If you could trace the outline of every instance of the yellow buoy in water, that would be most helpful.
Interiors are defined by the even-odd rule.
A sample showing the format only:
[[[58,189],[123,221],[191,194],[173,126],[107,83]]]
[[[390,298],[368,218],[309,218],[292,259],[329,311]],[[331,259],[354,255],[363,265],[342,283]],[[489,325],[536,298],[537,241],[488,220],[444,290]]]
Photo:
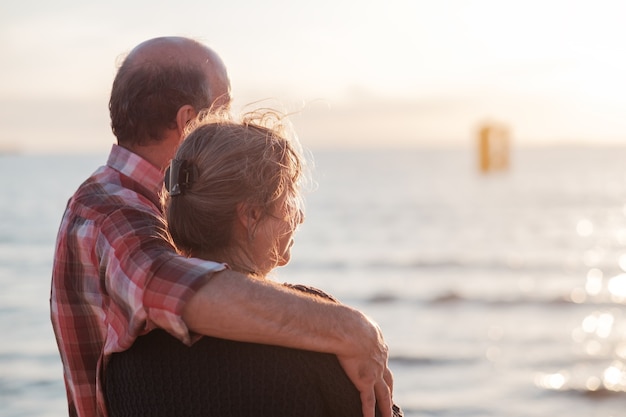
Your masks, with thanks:
[[[478,130],[478,146],[479,168],[481,172],[486,173],[493,171],[500,171],[509,169],[510,159],[509,155],[510,151],[510,136],[508,128],[502,125],[493,123],[485,123]]]

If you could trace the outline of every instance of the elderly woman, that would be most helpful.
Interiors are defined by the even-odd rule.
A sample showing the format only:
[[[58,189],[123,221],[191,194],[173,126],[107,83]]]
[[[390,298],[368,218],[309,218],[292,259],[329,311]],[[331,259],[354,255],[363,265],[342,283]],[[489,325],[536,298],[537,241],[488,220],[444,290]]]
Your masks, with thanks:
[[[166,176],[165,210],[169,234],[178,249],[189,256],[223,262],[227,267],[263,280],[274,268],[289,263],[294,231],[304,219],[300,196],[300,186],[304,176],[304,162],[295,139],[291,139],[275,112],[248,114],[241,122],[234,122],[225,116],[206,113],[200,116],[179,149]],[[362,410],[359,393],[348,378],[334,355],[266,345],[239,342],[209,337],[199,338],[189,347],[161,330],[155,330],[138,339],[129,350],[113,355],[107,366],[105,389],[109,417],[140,416],[170,417],[179,416],[297,416],[301,417],[362,416]],[[321,303],[336,302],[333,298],[316,289],[285,284],[290,290],[307,292]],[[400,409],[394,406],[394,415],[401,415]]]

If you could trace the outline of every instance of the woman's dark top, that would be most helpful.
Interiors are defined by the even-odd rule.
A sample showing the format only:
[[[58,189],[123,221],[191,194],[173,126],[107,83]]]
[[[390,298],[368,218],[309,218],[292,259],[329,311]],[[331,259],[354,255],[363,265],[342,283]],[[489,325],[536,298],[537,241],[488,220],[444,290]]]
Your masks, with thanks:
[[[260,344],[237,342],[205,336],[189,347],[162,330],[155,330],[139,338],[129,350],[112,355],[106,369],[104,387],[109,417],[278,417],[283,416],[306,417],[363,417],[359,393],[341,367],[335,355]],[[394,406],[394,416],[402,416],[401,410]]]

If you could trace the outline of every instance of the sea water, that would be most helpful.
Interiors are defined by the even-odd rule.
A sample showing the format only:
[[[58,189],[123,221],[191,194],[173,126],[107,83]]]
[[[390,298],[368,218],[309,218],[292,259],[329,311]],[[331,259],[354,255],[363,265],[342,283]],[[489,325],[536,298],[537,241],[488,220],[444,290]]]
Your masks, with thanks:
[[[395,376],[394,398],[408,416],[590,417],[626,415],[626,188],[626,148],[545,148],[514,150],[509,171],[481,175],[472,149],[446,149],[314,151],[315,189],[306,193],[306,220],[295,237],[291,264],[276,271],[272,279],[314,285],[363,311],[380,325],[390,349],[390,366]],[[61,366],[49,319],[50,274],[55,234],[67,199],[83,179],[105,160],[107,155],[1,155],[0,170],[3,185],[0,200],[0,416],[58,417],[67,415]]]

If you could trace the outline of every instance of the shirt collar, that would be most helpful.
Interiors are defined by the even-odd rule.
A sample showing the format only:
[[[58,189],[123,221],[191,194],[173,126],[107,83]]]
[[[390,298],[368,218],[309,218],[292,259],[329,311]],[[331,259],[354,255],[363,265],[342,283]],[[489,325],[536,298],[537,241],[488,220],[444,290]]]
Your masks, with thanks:
[[[145,187],[156,194],[162,190],[164,175],[162,171],[138,155],[119,145],[113,144],[107,163],[107,166],[139,182]]]

